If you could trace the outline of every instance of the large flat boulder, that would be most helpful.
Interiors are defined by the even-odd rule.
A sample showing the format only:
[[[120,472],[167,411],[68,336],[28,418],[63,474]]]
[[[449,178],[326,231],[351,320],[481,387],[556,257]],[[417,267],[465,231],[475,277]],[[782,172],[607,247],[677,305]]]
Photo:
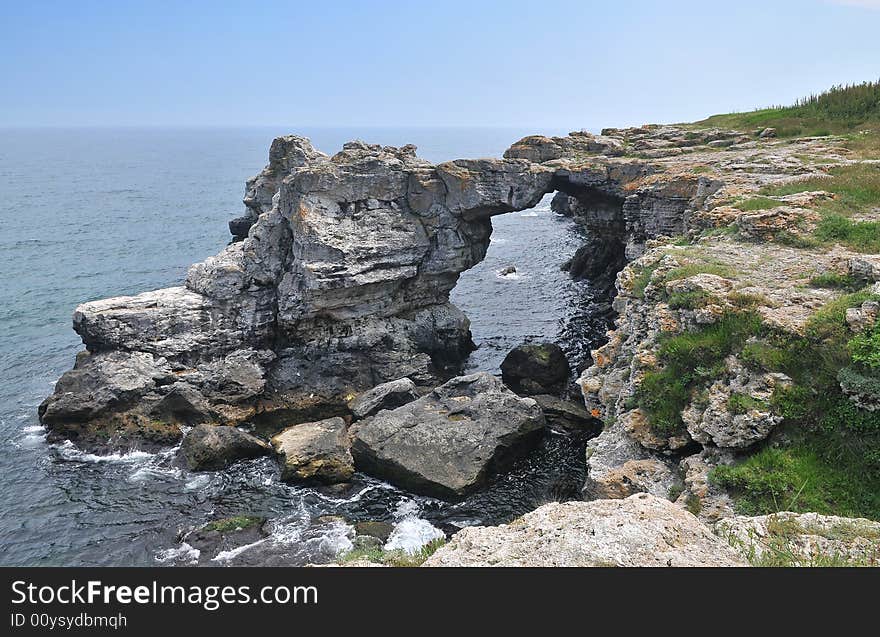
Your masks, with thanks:
[[[642,493],[620,500],[603,500],[547,504],[509,524],[492,527],[470,527],[460,531],[425,562],[425,566],[593,567],[598,566],[660,566],[687,567],[748,566],[747,562],[724,540],[689,512],[665,499]]]
[[[349,445],[346,422],[341,418],[335,417],[319,421],[299,424],[288,428],[272,438],[271,442],[281,462],[283,480],[288,481],[320,482],[330,484],[348,481],[355,471]]]
[[[492,473],[504,468],[512,459],[529,450],[537,440],[545,424],[544,415],[534,400],[520,398],[504,386],[500,380],[486,372],[453,378],[424,397],[396,409],[381,412],[352,426],[352,452],[358,469],[414,492],[449,498],[461,497],[475,490],[485,483]]]

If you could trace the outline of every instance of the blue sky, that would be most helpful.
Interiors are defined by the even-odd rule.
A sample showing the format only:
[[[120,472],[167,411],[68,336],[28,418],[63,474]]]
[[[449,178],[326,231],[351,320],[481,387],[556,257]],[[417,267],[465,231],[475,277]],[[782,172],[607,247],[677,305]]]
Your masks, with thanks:
[[[0,0],[0,126],[186,125],[325,126],[510,126],[583,128],[698,119],[710,114],[787,102],[833,84],[880,78],[880,0],[603,1],[547,0],[393,2],[389,1],[231,2],[22,1]]]

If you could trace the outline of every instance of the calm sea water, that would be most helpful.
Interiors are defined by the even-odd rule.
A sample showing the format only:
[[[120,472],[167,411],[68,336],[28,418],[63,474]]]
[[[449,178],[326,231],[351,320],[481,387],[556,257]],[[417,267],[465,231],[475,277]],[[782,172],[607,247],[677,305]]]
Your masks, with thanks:
[[[327,559],[350,545],[351,528],[328,514],[351,520],[380,520],[398,523],[402,535],[424,533],[427,521],[448,531],[465,524],[499,522],[530,509],[577,484],[582,471],[583,441],[555,435],[486,492],[455,505],[414,497],[361,475],[345,494],[282,484],[270,459],[251,461],[222,472],[193,475],[172,464],[173,451],[154,455],[136,453],[101,458],[82,453],[68,445],[48,445],[35,413],[38,406],[82,346],[71,327],[72,310],[80,302],[180,284],[188,265],[219,251],[229,241],[226,220],[241,213],[244,180],[263,167],[273,136],[291,131],[309,136],[317,147],[332,154],[349,138],[394,145],[417,143],[421,157],[431,160],[499,156],[512,141],[536,131],[497,129],[300,129],[295,131],[251,129],[153,130],[148,129],[0,130],[0,354],[0,563],[7,565],[141,565],[194,563],[195,554],[177,536],[214,518],[239,514],[259,514],[270,518],[268,539],[218,557],[213,564],[298,563]],[[558,267],[582,243],[581,229],[550,212],[548,197],[536,209],[497,217],[487,260],[463,276],[452,299],[470,316],[477,349],[469,367],[496,372],[504,353],[523,340],[568,338],[569,350],[576,352],[578,336],[599,329],[589,321],[590,284],[572,282]],[[515,276],[501,276],[498,272],[509,264],[518,268]]]

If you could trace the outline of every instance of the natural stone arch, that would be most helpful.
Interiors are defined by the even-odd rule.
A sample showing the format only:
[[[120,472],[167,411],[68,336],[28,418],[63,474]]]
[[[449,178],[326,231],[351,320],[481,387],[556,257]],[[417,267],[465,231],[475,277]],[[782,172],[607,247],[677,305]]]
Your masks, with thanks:
[[[234,423],[249,420],[294,419],[341,412],[350,395],[386,381],[406,377],[430,387],[457,371],[471,347],[468,319],[448,301],[459,274],[484,258],[489,242],[492,216],[534,207],[549,191],[566,192],[568,205],[592,228],[597,245],[614,245],[612,252],[636,255],[647,236],[680,230],[684,210],[699,193],[700,183],[640,185],[653,170],[646,162],[571,159],[582,153],[621,154],[614,140],[580,133],[564,138],[526,138],[510,148],[503,159],[459,160],[434,165],[417,157],[414,146],[398,148],[351,142],[332,158],[315,150],[305,138],[290,136],[273,141],[268,167],[247,184],[245,202],[250,214],[231,225],[238,234],[247,226],[247,237],[189,269],[185,286],[79,306],[73,323],[88,349],[40,408],[43,422],[68,432],[96,426],[127,431],[195,412],[203,420]],[[168,411],[169,395],[179,408]]]

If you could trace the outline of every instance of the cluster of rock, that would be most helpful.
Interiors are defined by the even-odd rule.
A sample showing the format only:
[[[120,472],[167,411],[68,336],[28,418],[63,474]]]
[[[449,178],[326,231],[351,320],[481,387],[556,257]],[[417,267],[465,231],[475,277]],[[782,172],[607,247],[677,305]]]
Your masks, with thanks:
[[[191,470],[219,470],[236,461],[274,453],[280,463],[282,480],[294,482],[333,484],[349,482],[356,469],[386,480],[416,493],[455,499],[473,492],[514,460],[532,449],[542,434],[546,423],[542,409],[534,399],[518,397],[497,378],[485,372],[454,378],[418,398],[411,380],[401,379],[378,386],[354,398],[350,403],[351,415],[291,425],[273,437],[270,445],[234,426],[200,424],[187,431],[179,453]]]

